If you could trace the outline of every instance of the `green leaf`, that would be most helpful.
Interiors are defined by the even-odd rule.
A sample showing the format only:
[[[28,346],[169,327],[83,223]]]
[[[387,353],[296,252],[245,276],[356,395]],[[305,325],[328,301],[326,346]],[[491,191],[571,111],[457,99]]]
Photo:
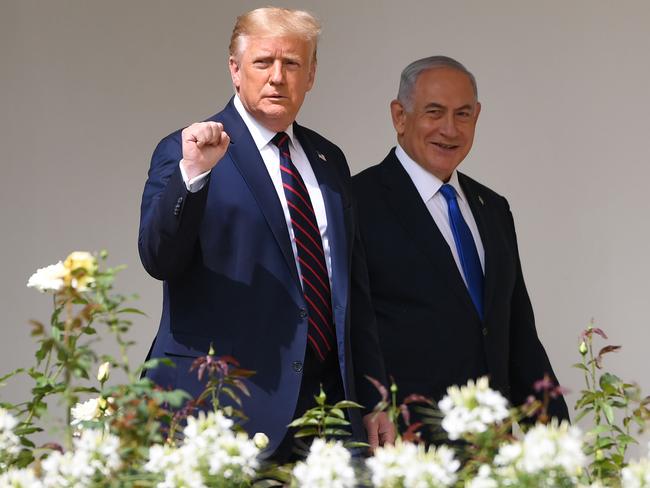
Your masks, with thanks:
[[[297,432],[294,436],[296,438],[301,438],[306,437],[317,436],[319,431],[315,428],[305,428],[307,429],[302,429]]]
[[[614,423],[614,415],[613,408],[607,403],[603,401],[602,403],[601,401],[601,407],[609,423],[612,424]]]
[[[339,436],[348,436],[352,434],[346,430],[342,429],[328,428],[323,431],[325,436],[332,436],[330,437]]]
[[[349,449],[360,448],[368,448],[371,446],[367,443],[358,441],[346,441],[345,443],[344,441],[344,446]]]
[[[311,418],[299,417],[301,418],[296,419],[287,426],[292,427],[315,426],[319,425],[319,421],[315,419]]]
[[[324,419],[325,425],[348,425],[350,424],[347,420],[334,417],[328,417]]]
[[[590,432],[588,433],[595,435],[599,435],[610,430],[609,426],[603,425],[599,425],[588,431]]]
[[[588,372],[589,370],[584,364],[580,363],[576,363],[571,366],[574,368],[581,369]]]
[[[363,406],[355,402],[347,400],[343,400],[336,403],[333,407],[334,408],[342,409],[351,408],[363,408]]]
[[[610,447],[615,444],[614,440],[609,437],[602,437],[597,440],[594,446],[597,449],[606,449]]]
[[[343,410],[335,407],[332,407],[329,412],[329,415],[335,417],[341,418],[345,418],[345,414],[344,414]]]

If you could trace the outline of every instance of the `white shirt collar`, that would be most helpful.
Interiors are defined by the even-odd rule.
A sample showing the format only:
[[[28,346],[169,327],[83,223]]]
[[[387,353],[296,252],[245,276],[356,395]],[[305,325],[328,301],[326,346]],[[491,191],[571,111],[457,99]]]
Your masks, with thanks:
[[[234,106],[246,125],[255,143],[258,150],[260,150],[269,144],[276,134],[276,133],[268,129],[261,124],[246,110],[237,94],[234,97]],[[293,128],[293,124],[290,124],[284,131],[289,137],[291,143],[295,148]]]
[[[425,203],[435,196],[444,182],[431,173],[426,170],[409,156],[398,143],[395,152],[396,156],[408,174],[421,197]],[[458,196],[464,201],[465,197],[459,182],[457,171],[454,170],[448,182],[455,189]]]

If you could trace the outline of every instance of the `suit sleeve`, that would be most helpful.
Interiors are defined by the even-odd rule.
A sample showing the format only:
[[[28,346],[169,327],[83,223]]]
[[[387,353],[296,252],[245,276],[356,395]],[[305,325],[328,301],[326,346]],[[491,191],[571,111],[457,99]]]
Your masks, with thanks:
[[[516,257],[517,272],[511,301],[510,344],[510,373],[511,399],[516,406],[524,403],[529,395],[533,393],[533,384],[548,374],[556,384],[559,384],[544,348],[537,335],[533,310],[524,280],[518,249],[516,234],[512,214],[506,201],[508,222],[512,235]],[[560,396],[550,402],[549,409],[550,415],[562,419],[569,419],[568,409],[564,397]]]
[[[355,232],[351,268],[351,288],[352,330],[351,337],[355,376],[355,383],[358,401],[368,409],[372,409],[381,400],[381,396],[377,390],[367,378],[367,376],[376,379],[384,385],[388,385],[383,357],[380,346],[377,325],[374,310],[372,306],[365,250],[361,234],[356,203],[353,206],[355,222]]]
[[[172,278],[184,272],[191,262],[197,247],[199,230],[205,206],[209,185],[209,179],[201,190],[195,193],[188,192],[182,178],[179,165],[182,154],[179,131],[162,140],[154,151],[142,198],[140,226],[138,243],[141,260],[147,272],[157,279],[163,280]]]

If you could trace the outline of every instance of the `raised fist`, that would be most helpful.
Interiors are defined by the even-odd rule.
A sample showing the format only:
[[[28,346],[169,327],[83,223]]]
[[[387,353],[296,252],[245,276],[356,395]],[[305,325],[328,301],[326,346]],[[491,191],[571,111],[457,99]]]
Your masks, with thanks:
[[[181,163],[189,179],[190,179],[213,168],[224,155],[228,148],[230,138],[224,130],[223,125],[218,122],[209,121],[205,122],[194,123],[183,130],[181,134],[182,144],[183,159]]]

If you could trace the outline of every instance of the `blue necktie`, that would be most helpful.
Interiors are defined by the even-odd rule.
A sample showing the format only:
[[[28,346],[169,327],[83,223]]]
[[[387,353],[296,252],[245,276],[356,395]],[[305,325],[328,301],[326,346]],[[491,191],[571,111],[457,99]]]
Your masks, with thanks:
[[[480,317],[483,318],[483,273],[479,257],[473,237],[469,228],[463,217],[459,207],[454,187],[448,184],[444,184],[439,190],[447,201],[449,218],[451,228],[469,293]]]

